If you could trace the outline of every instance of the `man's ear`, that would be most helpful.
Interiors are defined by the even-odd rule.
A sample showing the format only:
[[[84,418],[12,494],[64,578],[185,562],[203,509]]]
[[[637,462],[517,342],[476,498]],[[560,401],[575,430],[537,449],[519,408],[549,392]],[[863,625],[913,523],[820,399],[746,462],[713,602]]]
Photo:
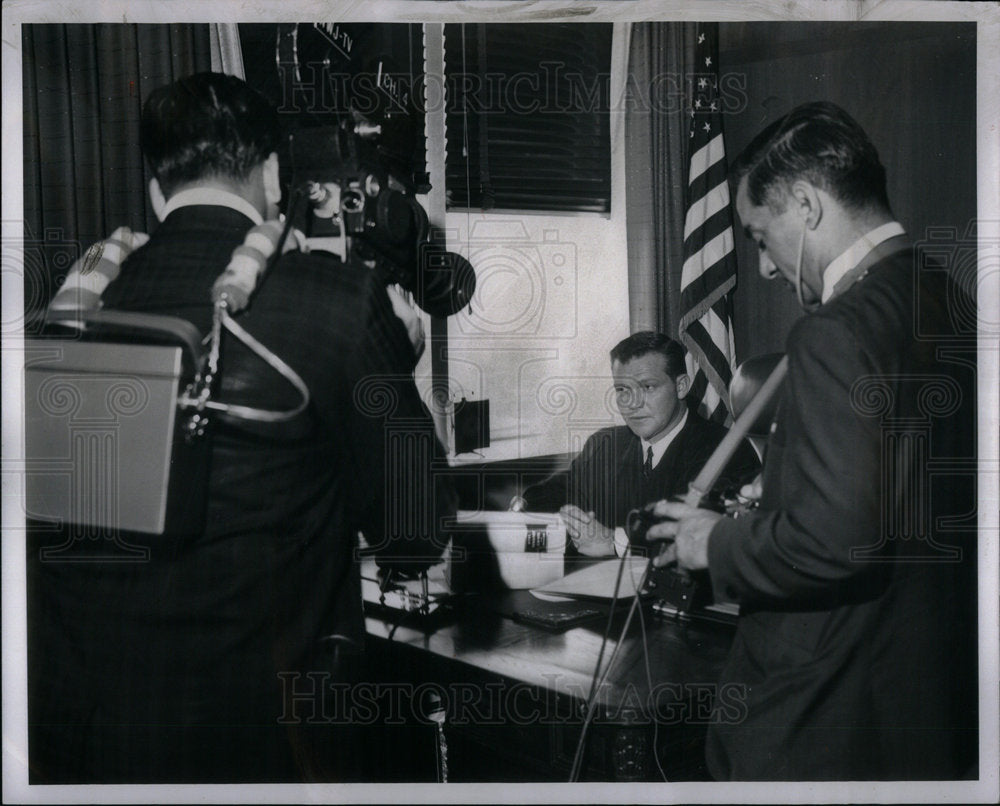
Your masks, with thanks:
[[[158,181],[155,177],[150,180],[149,187],[149,194],[154,213],[159,221],[162,222],[165,216],[166,199]]]
[[[276,207],[280,202],[282,193],[280,183],[280,176],[278,156],[274,151],[267,158],[263,165],[262,175],[266,202]]]
[[[797,180],[792,183],[790,191],[791,199],[789,203],[795,207],[809,229],[816,229],[822,219],[823,211],[822,199],[816,187],[806,180]]]
[[[688,374],[685,373],[678,376],[675,381],[678,400],[686,397],[690,389],[691,382]]]

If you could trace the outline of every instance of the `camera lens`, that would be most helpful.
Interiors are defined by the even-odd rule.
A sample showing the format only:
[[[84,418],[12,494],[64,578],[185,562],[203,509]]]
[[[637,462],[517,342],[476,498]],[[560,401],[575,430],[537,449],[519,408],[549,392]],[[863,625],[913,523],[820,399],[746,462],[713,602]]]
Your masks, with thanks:
[[[343,192],[341,198],[341,208],[346,213],[356,213],[360,212],[364,209],[365,203],[363,194],[358,190],[353,188]]]
[[[412,241],[416,236],[414,220],[411,206],[403,195],[394,191],[387,191],[378,196],[375,209],[375,219],[379,228],[379,234],[394,244],[400,244]]]

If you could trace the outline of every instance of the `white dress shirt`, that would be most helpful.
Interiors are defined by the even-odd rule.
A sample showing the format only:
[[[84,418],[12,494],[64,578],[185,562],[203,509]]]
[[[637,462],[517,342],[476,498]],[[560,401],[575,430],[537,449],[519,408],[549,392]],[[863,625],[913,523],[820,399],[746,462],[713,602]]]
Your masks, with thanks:
[[[206,187],[193,187],[177,192],[167,201],[163,210],[164,219],[172,212],[180,207],[206,205],[228,207],[246,215],[256,225],[263,223],[263,218],[257,209],[248,201],[235,193],[218,188]]]
[[[861,237],[830,263],[824,273],[823,278],[823,289],[821,299],[822,303],[826,303],[833,294],[833,290],[839,280],[852,269],[873,249],[881,243],[892,237],[904,234],[904,229],[898,222],[892,221],[875,228]]]

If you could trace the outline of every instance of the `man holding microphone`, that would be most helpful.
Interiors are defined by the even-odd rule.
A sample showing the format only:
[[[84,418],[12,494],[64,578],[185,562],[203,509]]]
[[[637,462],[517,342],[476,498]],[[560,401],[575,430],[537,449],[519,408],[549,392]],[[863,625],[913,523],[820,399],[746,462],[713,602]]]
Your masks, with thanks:
[[[809,314],[796,322],[787,339],[788,368],[764,462],[758,509],[736,519],[678,502],[660,501],[647,539],[664,543],[654,565],[709,571],[716,600],[737,602],[741,609],[735,640],[720,683],[744,685],[748,715],[737,724],[712,724],[705,749],[711,774],[719,780],[896,780],[976,777],[977,744],[975,482],[970,473],[936,467],[975,467],[975,360],[962,362],[954,345],[975,349],[975,330],[962,331],[956,311],[970,304],[943,268],[922,266],[888,202],[884,169],[868,136],[842,109],[826,102],[799,106],[759,134],[733,165],[737,210],[747,235],[759,244],[761,275],[786,279]]]

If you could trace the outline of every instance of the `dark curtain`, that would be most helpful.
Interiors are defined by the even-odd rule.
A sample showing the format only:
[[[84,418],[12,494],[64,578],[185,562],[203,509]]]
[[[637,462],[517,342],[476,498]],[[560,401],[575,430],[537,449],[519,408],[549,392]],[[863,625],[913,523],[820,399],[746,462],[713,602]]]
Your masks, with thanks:
[[[625,122],[626,198],[630,326],[632,331],[651,329],[662,331],[676,338],[680,312],[680,290],[685,212],[684,189],[687,174],[686,153],[689,119],[684,113],[686,76],[693,72],[696,24],[676,22],[633,23],[630,38],[628,71],[635,102],[628,105]]]
[[[117,226],[126,225],[137,231],[149,232],[156,222],[147,195],[148,176],[139,147],[140,106],[151,90],[178,77],[211,68],[209,25],[67,24],[34,24],[22,26],[24,135],[25,303],[28,315],[45,306],[76,257],[93,242],[109,235]]]

